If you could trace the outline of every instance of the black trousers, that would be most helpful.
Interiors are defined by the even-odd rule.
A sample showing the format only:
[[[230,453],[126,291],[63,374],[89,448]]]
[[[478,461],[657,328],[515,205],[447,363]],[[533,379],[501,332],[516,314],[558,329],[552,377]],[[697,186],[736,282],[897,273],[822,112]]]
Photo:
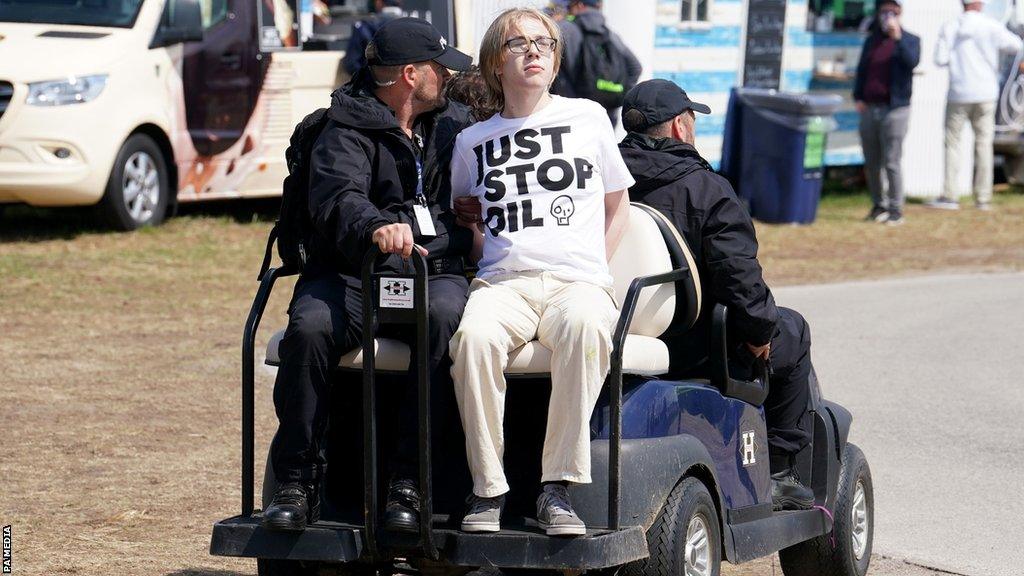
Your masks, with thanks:
[[[764,405],[766,418],[768,441],[773,471],[788,468],[790,458],[809,444],[812,436],[808,414],[810,395],[810,380],[812,369],[810,350],[811,342],[809,325],[801,314],[791,309],[780,307],[778,320],[771,342],[770,362],[773,372],[770,378],[769,393]]]
[[[274,390],[274,401],[279,427],[271,449],[272,467],[278,482],[316,480],[324,463],[321,449],[329,419],[329,388],[333,371],[344,354],[358,347],[362,338],[362,296],[360,280],[340,275],[323,275],[311,278],[301,278],[296,285],[289,310],[289,322],[280,347],[280,364]],[[432,417],[446,420],[458,418],[450,372],[448,342],[458,327],[467,298],[468,282],[465,277],[457,275],[436,275],[429,278],[429,324],[430,348],[428,356],[432,388]],[[390,460],[393,473],[415,478],[417,446],[417,376],[415,362],[411,362],[409,376],[403,389],[396,399],[399,416],[398,443]],[[412,359],[416,356],[415,327],[411,326],[379,331],[378,335],[406,341],[412,349]],[[353,386],[361,386],[361,376],[351,375]]]
[[[773,372],[770,378],[769,394],[764,403],[769,449],[773,471],[788,468],[791,457],[810,444],[811,436],[810,421],[807,417],[810,398],[810,377],[812,370],[810,351],[811,343],[809,326],[803,317],[794,310],[780,307],[778,320],[771,341],[770,362]],[[730,342],[730,370],[733,376],[739,378],[749,378],[749,362],[753,360],[743,342]],[[688,356],[674,365],[672,373],[683,377],[706,378],[710,376],[709,361],[704,357],[694,365],[686,366],[685,360],[693,360]],[[690,332],[665,338],[671,350],[692,350],[694,337]]]

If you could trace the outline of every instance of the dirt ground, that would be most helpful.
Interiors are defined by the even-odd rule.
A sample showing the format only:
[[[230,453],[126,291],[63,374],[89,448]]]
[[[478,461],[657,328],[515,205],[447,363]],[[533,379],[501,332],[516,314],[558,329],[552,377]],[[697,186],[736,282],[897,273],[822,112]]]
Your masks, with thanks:
[[[119,235],[96,228],[82,211],[9,210],[0,220],[0,431],[0,525],[12,525],[13,573],[25,575],[98,574],[110,575],[223,576],[255,573],[254,561],[210,557],[208,551],[210,528],[216,520],[239,512],[239,344],[274,204],[250,203],[195,207],[160,228]],[[891,228],[859,222],[868,207],[863,196],[826,198],[816,225],[804,227],[758,225],[764,263],[770,283],[777,285],[920,273],[946,269],[1024,270],[1024,195],[1000,194],[995,212],[933,212],[911,205],[906,226]],[[264,455],[275,424],[271,402],[272,374],[257,368],[257,455]],[[258,344],[263,347],[272,329],[283,325],[290,281],[277,288]],[[876,556],[872,574],[920,576],[930,571]],[[726,566],[722,573],[737,576],[782,574],[774,558],[739,567]]]

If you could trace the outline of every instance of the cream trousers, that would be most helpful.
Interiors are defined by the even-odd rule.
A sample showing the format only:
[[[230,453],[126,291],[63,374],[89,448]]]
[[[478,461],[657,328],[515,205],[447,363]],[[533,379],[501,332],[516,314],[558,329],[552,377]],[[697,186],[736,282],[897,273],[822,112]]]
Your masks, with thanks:
[[[610,290],[584,282],[564,282],[546,271],[473,281],[462,321],[450,344],[454,385],[466,438],[467,452],[476,496],[493,497],[509,491],[502,464],[504,446],[503,421],[506,389],[505,370],[510,352],[535,338],[551,351],[551,373],[552,387],[542,459],[542,481],[591,482],[589,420],[609,369],[611,348],[611,332],[618,315]]]
[[[948,103],[946,108],[945,131],[945,181],[944,198],[957,200],[957,189],[962,161],[962,156],[960,150],[964,125],[969,123],[974,133],[974,167],[973,190],[974,200],[979,203],[987,203],[992,201],[994,177],[993,160],[994,152],[993,145],[997,105],[995,101],[981,103]]]

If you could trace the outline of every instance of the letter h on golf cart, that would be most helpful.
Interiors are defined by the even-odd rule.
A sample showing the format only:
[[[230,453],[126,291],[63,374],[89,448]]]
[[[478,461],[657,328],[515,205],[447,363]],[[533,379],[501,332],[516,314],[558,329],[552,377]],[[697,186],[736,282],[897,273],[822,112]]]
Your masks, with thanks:
[[[432,462],[430,391],[426,369],[427,262],[413,252],[415,274],[399,276],[374,271],[381,256],[373,247],[363,262],[364,330],[362,346],[341,357],[339,372],[362,373],[362,388],[334,385],[321,520],[300,533],[263,530],[254,502],[254,337],[275,280],[295,271],[271,268],[263,277],[245,328],[242,364],[242,513],[214,524],[211,554],[257,558],[260,575],[412,571],[461,574],[475,568],[538,569],[573,571],[622,570],[630,575],[716,575],[722,558],[737,564],[779,551],[785,575],[865,575],[870,558],[873,517],[872,479],[862,452],[847,441],[852,416],[844,408],[822,399],[813,373],[810,416],[814,444],[795,465],[815,493],[816,509],[773,513],[764,403],[769,385],[762,365],[751,382],[731,377],[726,342],[726,307],[714,306],[711,335],[712,379],[668,380],[670,350],[659,337],[667,331],[691,329],[701,307],[700,283],[689,248],[669,220],[652,208],[633,203],[628,230],[610,264],[621,311],[614,333],[610,376],[591,420],[594,483],[570,488],[574,506],[589,528],[585,536],[569,539],[546,536],[532,519],[531,499],[538,487],[537,463],[547,411],[536,409],[550,371],[550,352],[535,340],[510,353],[506,374],[511,380],[506,408],[506,467],[512,489],[498,534],[464,533],[457,529],[462,510],[440,496],[455,485],[468,494],[468,486],[450,472],[461,468]],[[389,412],[377,409],[377,394],[413,362],[418,362],[419,479],[421,502],[419,534],[403,536],[380,530],[379,434],[388,429],[377,422]],[[392,323],[415,325],[419,354],[412,359],[407,344],[376,336],[376,326]],[[277,364],[282,331],[270,338],[266,363]],[[273,493],[275,480],[268,464],[264,480],[264,507]],[[534,437],[518,443],[512,429],[516,421]],[[410,297],[396,283],[412,288]]]

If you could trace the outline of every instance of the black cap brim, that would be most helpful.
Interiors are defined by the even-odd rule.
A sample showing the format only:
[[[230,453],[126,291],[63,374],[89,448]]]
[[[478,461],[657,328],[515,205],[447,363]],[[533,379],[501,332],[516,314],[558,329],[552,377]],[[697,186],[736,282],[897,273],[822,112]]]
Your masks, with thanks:
[[[443,53],[432,60],[451,70],[462,72],[468,71],[472,65],[472,57],[456,49],[448,46]]]
[[[688,109],[705,114],[711,114],[711,110],[709,106],[691,101],[687,107]]]

